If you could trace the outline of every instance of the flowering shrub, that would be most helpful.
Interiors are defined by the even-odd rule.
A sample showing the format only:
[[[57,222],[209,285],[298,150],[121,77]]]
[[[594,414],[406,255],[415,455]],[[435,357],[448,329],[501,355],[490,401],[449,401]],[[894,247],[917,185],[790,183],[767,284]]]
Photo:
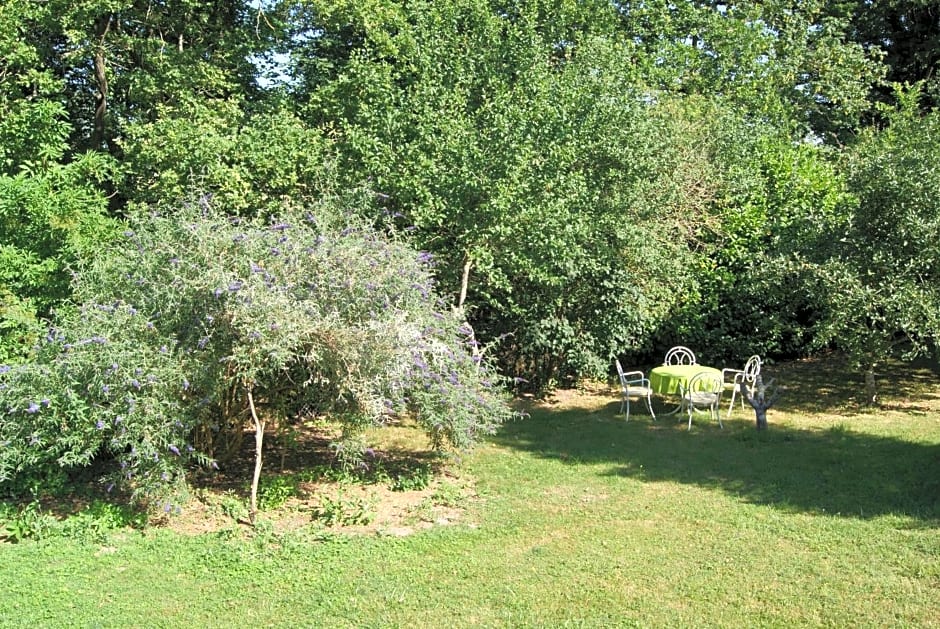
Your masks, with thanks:
[[[510,416],[498,375],[472,351],[472,331],[435,296],[430,257],[351,219],[340,219],[326,206],[272,220],[247,220],[224,216],[204,200],[170,214],[138,213],[130,216],[121,241],[101,244],[107,249],[75,274],[75,305],[61,312],[30,365],[0,368],[0,485],[47,468],[82,466],[105,454],[118,461],[112,482],[124,484],[139,499],[154,501],[183,479],[186,464],[194,460],[209,466],[223,453],[222,435],[242,433],[250,394],[263,418],[286,423],[305,413],[326,414],[340,423],[350,438],[401,413],[412,413],[437,448],[468,448]]]

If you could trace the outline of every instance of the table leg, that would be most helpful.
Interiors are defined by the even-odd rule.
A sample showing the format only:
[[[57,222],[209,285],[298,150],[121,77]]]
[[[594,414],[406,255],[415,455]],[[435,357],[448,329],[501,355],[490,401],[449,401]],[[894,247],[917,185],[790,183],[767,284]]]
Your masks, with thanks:
[[[676,404],[671,410],[657,411],[657,416],[671,416],[676,414],[680,412],[684,407],[681,396],[677,402],[668,402],[666,396],[657,396],[660,402],[669,406]]]

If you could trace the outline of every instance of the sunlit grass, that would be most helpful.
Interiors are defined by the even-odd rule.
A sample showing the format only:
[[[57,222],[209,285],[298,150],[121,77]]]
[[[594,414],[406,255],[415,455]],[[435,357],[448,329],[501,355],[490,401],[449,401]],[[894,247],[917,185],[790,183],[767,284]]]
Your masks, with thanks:
[[[940,614],[940,380],[932,369],[885,374],[906,387],[885,390],[885,409],[858,407],[850,379],[829,362],[782,365],[775,372],[789,392],[769,414],[770,431],[758,435],[750,417],[738,409],[724,427],[698,419],[690,432],[675,418],[661,417],[656,423],[640,413],[623,422],[614,389],[557,397],[556,402],[531,406],[529,418],[506,426],[500,435],[465,461],[463,473],[475,479],[476,497],[459,523],[406,536],[348,537],[311,529],[247,540],[230,532],[185,537],[166,531],[116,531],[104,543],[57,538],[0,547],[0,626],[218,626],[228,624],[282,626],[593,626],[937,626]],[[812,395],[835,375],[842,377],[830,397]]]

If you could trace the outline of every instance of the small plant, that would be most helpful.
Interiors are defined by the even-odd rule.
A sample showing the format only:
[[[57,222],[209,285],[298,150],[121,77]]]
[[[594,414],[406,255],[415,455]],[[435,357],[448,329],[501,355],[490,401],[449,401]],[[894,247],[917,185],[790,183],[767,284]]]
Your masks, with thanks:
[[[244,500],[237,497],[231,494],[225,494],[220,497],[218,504],[223,514],[227,517],[233,520],[238,520],[247,518],[248,514],[247,507]]]
[[[401,474],[397,474],[392,480],[389,488],[393,491],[416,491],[425,489],[429,486],[432,476],[432,471],[430,465],[424,464],[416,467]]]
[[[341,489],[334,497],[325,495],[321,497],[319,506],[313,512],[314,518],[327,526],[365,525],[370,523],[374,518],[374,505],[364,497],[347,497]]]
[[[34,501],[14,510],[6,507],[0,513],[0,541],[6,541],[17,543],[27,539],[38,539],[46,535],[55,523],[54,517],[48,514],[43,513],[39,504]]]
[[[446,507],[457,507],[463,503],[467,496],[465,488],[453,483],[442,483],[432,492],[431,499],[434,504]]]
[[[258,505],[260,510],[265,511],[272,510],[284,505],[289,499],[296,496],[298,492],[298,481],[295,477],[287,475],[279,475],[277,476],[269,476],[262,478],[258,491]]]
[[[102,541],[109,532],[129,526],[136,528],[143,528],[148,520],[144,511],[134,509],[125,505],[119,505],[96,500],[77,513],[66,518],[58,528],[62,535],[69,538],[96,541]]]

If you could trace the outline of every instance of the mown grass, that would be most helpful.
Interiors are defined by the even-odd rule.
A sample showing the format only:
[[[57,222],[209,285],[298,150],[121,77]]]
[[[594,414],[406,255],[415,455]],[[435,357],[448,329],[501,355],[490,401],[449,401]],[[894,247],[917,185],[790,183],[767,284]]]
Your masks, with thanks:
[[[463,473],[475,479],[478,494],[459,525],[437,527],[408,536],[347,536],[309,528],[282,535],[263,531],[250,541],[230,530],[192,537],[157,529],[117,529],[102,538],[53,538],[0,546],[0,626],[82,627],[305,626],[317,627],[612,626],[900,626],[940,626],[940,379],[933,368],[900,369],[884,374],[886,409],[871,412],[854,404],[855,386],[834,360],[767,367],[789,391],[769,415],[770,431],[757,435],[750,418],[739,410],[723,429],[699,419],[690,433],[674,418],[617,418],[618,401],[610,391],[568,397],[532,408],[530,417],[507,426],[498,437],[465,461]]]

